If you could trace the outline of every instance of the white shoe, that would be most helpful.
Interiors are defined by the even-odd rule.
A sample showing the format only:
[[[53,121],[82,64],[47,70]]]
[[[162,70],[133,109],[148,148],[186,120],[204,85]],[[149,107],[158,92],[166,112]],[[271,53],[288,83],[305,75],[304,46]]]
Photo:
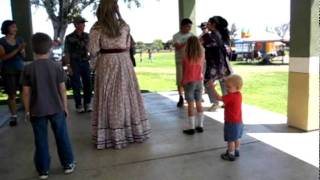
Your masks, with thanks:
[[[88,112],[92,112],[93,110],[92,105],[90,104],[86,104],[85,107],[85,111]]]
[[[39,175],[39,179],[43,180],[48,179],[48,174],[41,174],[43,175]]]
[[[73,164],[68,165],[68,167],[64,168],[64,173],[66,174],[70,174],[74,171],[76,166],[75,163],[71,163]]]
[[[217,103],[213,103],[212,106],[207,110],[210,111],[215,111],[219,108],[219,104]]]
[[[82,113],[86,111],[84,109],[81,105],[80,107],[76,108],[76,110],[78,113]]]

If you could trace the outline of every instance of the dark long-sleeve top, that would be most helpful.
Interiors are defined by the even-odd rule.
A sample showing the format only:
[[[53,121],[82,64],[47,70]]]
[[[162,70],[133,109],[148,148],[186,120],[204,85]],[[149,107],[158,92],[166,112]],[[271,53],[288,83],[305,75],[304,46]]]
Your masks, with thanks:
[[[204,76],[205,81],[210,80],[215,80],[220,79],[230,74],[230,70],[226,61],[226,55],[227,55],[225,46],[222,40],[220,33],[217,31],[212,31],[214,32],[204,34],[201,38],[202,38],[203,45],[205,49],[206,69],[205,74],[205,78]]]

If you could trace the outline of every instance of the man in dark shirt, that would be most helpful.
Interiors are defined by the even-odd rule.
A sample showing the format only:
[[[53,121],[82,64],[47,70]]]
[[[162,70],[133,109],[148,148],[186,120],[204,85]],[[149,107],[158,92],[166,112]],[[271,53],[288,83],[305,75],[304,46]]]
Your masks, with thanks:
[[[32,36],[32,45],[36,60],[30,64],[26,66],[22,74],[23,94],[24,105],[26,114],[25,113],[26,120],[30,120],[33,128],[35,147],[34,162],[40,179],[47,179],[50,165],[50,159],[48,143],[48,130],[47,126],[49,121],[54,134],[59,157],[65,173],[68,174],[73,172],[75,167],[74,160],[66,123],[66,116],[68,115],[66,91],[65,86],[65,74],[61,65],[49,59],[49,52],[51,48],[52,42],[51,38],[47,34],[41,33],[37,33]]]
[[[85,22],[88,22],[83,18],[79,16],[74,18],[75,31],[70,34],[66,36],[65,43],[65,50],[64,48],[65,57],[64,58],[68,67],[69,73],[71,77],[71,82],[75,104],[77,112],[81,113],[85,111],[89,112],[92,111],[91,101],[92,93],[92,85],[90,77],[90,70],[88,49],[89,35],[88,33],[84,32]],[[81,87],[83,87],[83,104],[82,102],[81,91]]]

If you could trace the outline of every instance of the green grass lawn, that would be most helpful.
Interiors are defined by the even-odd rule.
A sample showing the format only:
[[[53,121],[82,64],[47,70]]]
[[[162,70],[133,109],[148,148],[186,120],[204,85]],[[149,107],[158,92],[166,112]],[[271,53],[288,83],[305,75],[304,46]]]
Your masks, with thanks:
[[[244,103],[254,105],[275,112],[286,114],[287,108],[288,78],[288,65],[263,65],[244,63],[232,62],[233,68],[235,72],[243,77],[244,82],[244,86],[242,91]],[[137,66],[136,71],[141,89],[153,92],[167,91],[176,90],[175,79],[175,74],[174,53],[155,53],[152,61],[149,60],[147,54],[143,54],[142,61],[140,63],[140,56],[136,55]]]
[[[281,113],[286,115],[287,107],[288,79],[288,65],[261,65],[245,63],[232,62],[233,68],[235,72],[243,77],[244,82],[244,86],[242,91],[244,103],[254,105],[275,112]],[[143,54],[142,58],[142,62],[140,62],[140,56],[138,53],[136,56],[137,67],[135,69],[138,77],[139,83],[141,89],[150,92],[156,92],[176,90],[175,75],[174,53],[154,53],[152,62],[149,60],[147,54]],[[6,99],[6,96],[0,93],[0,100]]]

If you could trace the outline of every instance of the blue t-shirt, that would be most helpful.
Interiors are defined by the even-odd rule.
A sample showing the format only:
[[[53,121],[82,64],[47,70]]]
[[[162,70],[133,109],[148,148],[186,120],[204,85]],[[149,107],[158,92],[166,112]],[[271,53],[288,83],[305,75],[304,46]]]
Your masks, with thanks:
[[[11,58],[4,61],[0,61],[2,62],[1,67],[2,65],[1,69],[2,73],[14,73],[20,71],[22,71],[24,66],[22,54],[20,52]],[[23,43],[23,40],[20,38],[16,38],[16,44],[14,45],[9,44],[6,40],[5,37],[1,37],[3,38],[0,38],[0,44],[4,49],[6,54],[7,54],[15,50],[19,45]]]

